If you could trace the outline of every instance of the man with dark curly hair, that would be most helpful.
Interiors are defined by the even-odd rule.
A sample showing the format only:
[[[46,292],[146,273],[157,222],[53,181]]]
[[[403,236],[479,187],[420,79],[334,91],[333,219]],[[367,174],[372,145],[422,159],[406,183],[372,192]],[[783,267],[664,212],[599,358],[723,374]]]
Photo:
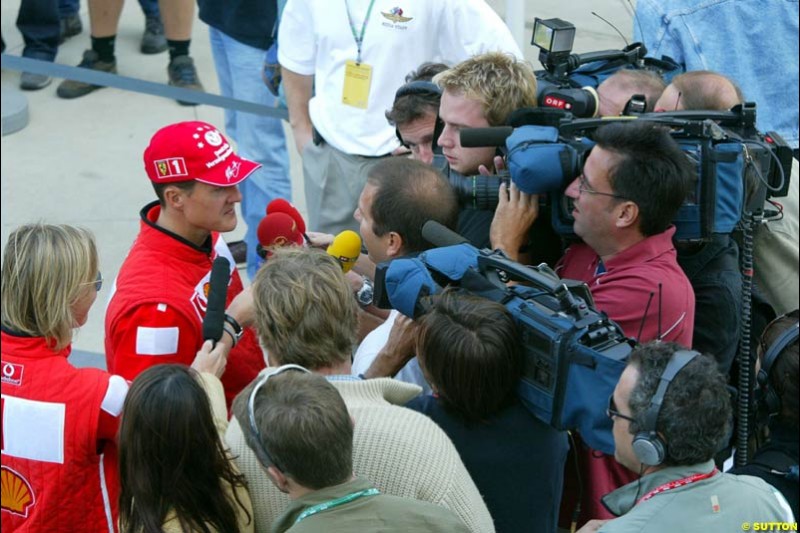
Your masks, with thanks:
[[[599,531],[604,533],[698,531],[738,531],[744,523],[763,522],[794,523],[794,518],[787,502],[777,490],[758,478],[720,473],[715,467],[713,456],[728,433],[731,416],[730,400],[725,381],[713,358],[682,348],[679,344],[653,342],[639,347],[633,352],[613,394],[609,399],[608,414],[614,422],[615,460],[641,477],[603,497],[603,504],[618,518],[608,521],[592,520],[580,532]]]

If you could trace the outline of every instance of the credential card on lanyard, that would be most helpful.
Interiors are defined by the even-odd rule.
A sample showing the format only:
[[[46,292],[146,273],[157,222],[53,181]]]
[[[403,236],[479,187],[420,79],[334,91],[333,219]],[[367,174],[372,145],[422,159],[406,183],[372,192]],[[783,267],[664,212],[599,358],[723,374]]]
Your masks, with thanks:
[[[346,63],[344,84],[343,85],[342,103],[356,108],[367,109],[370,85],[371,83],[372,67],[365,63],[358,63],[349,59]]]

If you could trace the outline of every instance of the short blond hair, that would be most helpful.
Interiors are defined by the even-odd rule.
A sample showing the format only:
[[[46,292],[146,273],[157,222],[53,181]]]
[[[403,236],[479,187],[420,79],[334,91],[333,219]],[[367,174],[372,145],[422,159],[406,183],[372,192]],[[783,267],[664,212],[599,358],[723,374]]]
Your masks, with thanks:
[[[260,342],[280,364],[297,364],[312,370],[340,364],[351,357],[356,338],[357,320],[357,305],[352,290],[336,260],[321,250],[290,247],[276,249],[257,273],[253,286],[255,326]]]
[[[435,76],[433,80],[444,91],[462,95],[480,102],[484,110],[485,117],[491,126],[505,125],[509,116],[514,110],[525,107],[535,107],[537,103],[537,82],[531,66],[510,54],[497,52],[491,52],[472,57]]]
[[[71,343],[75,320],[72,307],[83,294],[96,279],[98,268],[98,257],[94,236],[89,230],[68,225],[58,225],[35,223],[21,226],[10,234],[5,250],[2,267],[1,311],[3,325],[17,332],[33,336],[46,338],[54,349],[61,350]]]

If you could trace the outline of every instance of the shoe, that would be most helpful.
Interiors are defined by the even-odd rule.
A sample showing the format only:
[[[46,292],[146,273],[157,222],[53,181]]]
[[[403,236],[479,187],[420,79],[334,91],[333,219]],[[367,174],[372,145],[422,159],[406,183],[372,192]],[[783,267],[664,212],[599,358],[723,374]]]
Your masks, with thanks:
[[[159,17],[146,17],[145,28],[142,38],[140,48],[141,53],[146,54],[156,54],[167,50],[168,44],[164,32],[163,25]]]
[[[65,80],[57,87],[57,95],[62,98],[67,99],[71,99],[81,97],[103,87],[101,86],[86,83],[73,80]],[[116,61],[104,62],[99,60],[98,55],[94,50],[86,50],[83,55],[83,59],[78,66],[84,68],[102,72],[116,73]]]
[[[205,90],[198,78],[196,69],[193,61],[190,56],[179,56],[169,62],[168,69],[169,85],[182,88],[200,91]],[[187,102],[178,100],[179,104],[187,106],[193,106],[198,104],[191,102]]]
[[[236,264],[243,264],[247,262],[247,244],[242,240],[228,243],[229,249]]]
[[[75,13],[60,19],[60,33],[59,44],[62,44],[66,39],[79,34],[82,32],[82,23],[78,13]]]
[[[20,88],[23,90],[28,90],[30,91],[43,89],[52,83],[52,78],[46,75],[26,72],[22,72],[20,80]]]

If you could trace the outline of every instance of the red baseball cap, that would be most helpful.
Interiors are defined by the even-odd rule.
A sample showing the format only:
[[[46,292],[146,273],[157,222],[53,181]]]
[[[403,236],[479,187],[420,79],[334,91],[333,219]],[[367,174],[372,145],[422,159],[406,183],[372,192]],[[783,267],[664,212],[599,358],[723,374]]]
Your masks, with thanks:
[[[169,183],[189,181],[193,180],[212,185],[225,187],[237,185],[262,165],[236,155],[225,137],[212,125],[199,121],[188,121],[165,126],[153,135],[143,157],[146,172],[150,180],[155,183]]]

